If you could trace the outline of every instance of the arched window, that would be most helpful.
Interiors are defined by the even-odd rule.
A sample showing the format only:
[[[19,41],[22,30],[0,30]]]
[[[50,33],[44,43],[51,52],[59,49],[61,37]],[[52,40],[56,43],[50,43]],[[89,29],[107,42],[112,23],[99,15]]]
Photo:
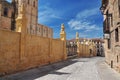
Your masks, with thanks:
[[[8,16],[8,8],[5,7],[4,10],[4,16]]]

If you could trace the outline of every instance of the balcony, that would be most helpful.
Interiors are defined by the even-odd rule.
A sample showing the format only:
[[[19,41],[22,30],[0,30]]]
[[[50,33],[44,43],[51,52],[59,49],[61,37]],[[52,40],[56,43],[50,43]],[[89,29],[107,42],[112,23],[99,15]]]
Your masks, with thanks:
[[[110,33],[110,24],[109,19],[105,19],[104,23],[103,24],[103,32],[106,33]]]

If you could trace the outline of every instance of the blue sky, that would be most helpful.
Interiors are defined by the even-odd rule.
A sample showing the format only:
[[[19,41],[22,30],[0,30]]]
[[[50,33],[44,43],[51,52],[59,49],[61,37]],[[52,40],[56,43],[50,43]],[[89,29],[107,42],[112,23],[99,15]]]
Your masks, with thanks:
[[[59,35],[61,27],[61,23],[64,23],[67,36],[67,39],[70,39],[75,38],[76,32],[79,32],[80,37],[85,38],[102,38],[103,34],[102,22],[103,20],[101,13],[99,9],[101,5],[101,0],[39,0],[38,18],[38,22],[42,24],[46,25],[52,28],[53,28],[54,34],[54,38],[59,38],[60,35]],[[89,2],[90,1],[92,2]]]

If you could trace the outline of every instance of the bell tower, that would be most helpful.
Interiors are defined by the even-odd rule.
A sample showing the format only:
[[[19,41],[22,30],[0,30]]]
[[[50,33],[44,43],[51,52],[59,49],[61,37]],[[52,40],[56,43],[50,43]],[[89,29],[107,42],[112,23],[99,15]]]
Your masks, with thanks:
[[[79,34],[80,33],[76,32],[76,42],[79,42]]]
[[[18,4],[18,16],[20,13],[21,5],[24,4],[25,5],[26,13],[25,14],[28,21],[27,22],[27,28],[26,26],[27,30],[26,28],[28,34],[36,35],[37,33],[37,28],[38,14],[38,0],[16,0],[16,1]]]
[[[77,51],[77,52],[80,57],[80,47],[79,38],[79,34],[80,33],[76,32],[76,39]]]
[[[61,24],[61,30],[60,35],[60,39],[64,41],[66,40],[66,34],[64,24]]]

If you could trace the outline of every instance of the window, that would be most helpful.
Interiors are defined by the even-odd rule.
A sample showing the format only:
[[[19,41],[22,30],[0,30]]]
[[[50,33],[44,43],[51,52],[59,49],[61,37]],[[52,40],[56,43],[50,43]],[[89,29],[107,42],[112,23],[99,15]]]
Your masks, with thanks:
[[[112,40],[108,39],[108,49],[112,48],[111,47],[111,41]]]
[[[28,4],[29,4],[29,0],[28,0]]]
[[[39,33],[41,31],[40,27],[39,29]]]
[[[32,30],[32,26],[30,24],[30,30]]]
[[[29,33],[29,28],[27,28],[27,33]]]
[[[118,0],[118,4],[119,14],[119,18],[120,16],[120,0]]]
[[[118,29],[119,28],[115,29],[115,41],[118,42],[119,42],[119,34]]]
[[[120,5],[118,6],[119,10],[119,19],[120,17]]]
[[[45,30],[44,28],[44,32],[45,34]]]
[[[107,19],[108,23],[107,23],[109,27],[112,26],[113,26],[113,18],[112,14],[108,13],[107,14]],[[108,11],[107,10],[107,12],[108,12]]]
[[[113,28],[113,15],[111,13],[111,25]]]
[[[113,68],[113,60],[111,60],[111,68]]]
[[[33,3],[33,7],[35,7],[35,0]]]
[[[8,16],[8,8],[4,8],[4,16]]]
[[[119,56],[117,56],[117,64],[119,61]]]

